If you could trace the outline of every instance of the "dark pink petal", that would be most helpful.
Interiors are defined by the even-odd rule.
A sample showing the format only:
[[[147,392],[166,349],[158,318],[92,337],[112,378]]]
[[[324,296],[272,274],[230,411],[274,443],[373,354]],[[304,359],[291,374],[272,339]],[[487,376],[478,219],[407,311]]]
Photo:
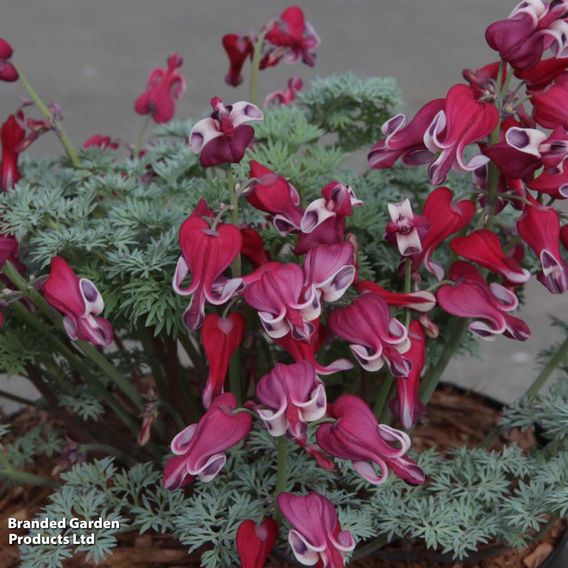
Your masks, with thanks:
[[[251,37],[247,35],[227,34],[222,39],[223,47],[229,59],[229,70],[225,78],[225,82],[229,85],[235,87],[241,84],[242,80],[242,69],[247,58],[252,58],[254,47],[253,41]]]
[[[230,361],[234,353],[241,343],[244,335],[245,323],[244,317],[238,313],[234,312],[225,317],[221,317],[216,314],[210,314],[205,317],[204,324],[201,329],[201,338],[208,363],[209,371],[205,388],[203,392],[203,404],[207,409],[213,400],[224,392],[224,384]]]
[[[0,38],[0,81],[11,82],[16,81],[19,77],[17,70],[9,61],[13,54],[13,50],[10,44],[4,39]]]
[[[18,161],[21,150],[21,146],[25,139],[26,134],[25,130],[21,125],[23,118],[23,113],[18,113],[18,116],[12,114],[8,118],[2,125],[0,132],[0,140],[2,148],[2,155],[0,165],[0,186],[5,191],[11,190],[21,177],[21,174],[18,167]]]
[[[507,256],[501,246],[498,236],[494,233],[486,229],[480,229],[464,237],[456,237],[451,241],[450,246],[455,253],[484,267],[491,271],[501,275],[508,281],[513,284],[517,285],[526,283],[530,278],[530,272],[520,266],[516,260]]]
[[[568,126],[568,89],[560,85],[553,85],[547,89],[531,94],[531,100],[534,107],[534,118],[539,125],[545,128],[555,128],[559,126],[564,127]]]
[[[280,529],[277,522],[269,518],[258,524],[252,520],[245,520],[239,526],[236,537],[236,545],[241,564],[241,568],[264,568],[265,564],[276,541]]]
[[[426,312],[431,310],[436,304],[436,298],[431,292],[425,291],[420,291],[408,293],[398,293],[389,291],[374,282],[368,281],[359,281],[356,286],[359,293],[368,292],[372,293],[380,297],[390,305],[398,307],[406,307],[419,312]]]

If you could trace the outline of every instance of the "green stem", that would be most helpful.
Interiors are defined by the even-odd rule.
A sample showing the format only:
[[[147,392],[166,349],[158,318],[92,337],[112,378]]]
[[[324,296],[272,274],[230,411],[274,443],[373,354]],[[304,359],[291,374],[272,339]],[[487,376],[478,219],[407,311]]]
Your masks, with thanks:
[[[77,168],[80,167],[80,161],[77,152],[75,148],[60,122],[55,119],[52,113],[40,97],[24,74],[18,69],[19,77],[33,102],[43,116],[53,124],[55,131],[73,166]]]
[[[25,398],[6,391],[1,389],[0,390],[0,397],[20,404],[34,406],[35,402],[30,399]]]
[[[412,283],[412,262],[409,258],[405,258],[405,272],[404,289],[404,293],[408,294],[411,293]],[[406,308],[405,313],[405,325],[407,329],[410,324],[411,316],[411,312],[410,308]]]
[[[394,381],[392,376],[390,373],[382,379],[377,395],[375,399],[374,410],[375,415],[379,420],[382,415],[388,401],[389,397]]]
[[[136,144],[134,148],[134,158],[137,157],[144,144],[145,134],[151,119],[151,115],[147,115],[140,129]]]
[[[229,165],[226,171],[226,175],[231,209],[231,221],[237,228],[239,225],[238,195],[237,193],[231,168]],[[233,278],[241,276],[241,256],[239,251],[231,266]]]
[[[23,484],[39,486],[43,486],[56,487],[60,485],[56,480],[48,477],[29,473],[19,469],[11,468],[10,469],[0,468],[0,479],[2,478],[16,482],[18,485]]]
[[[568,356],[568,337],[567,337],[539,374],[521,398],[530,401],[538,394],[556,369]],[[485,437],[481,445],[482,448],[489,448],[496,442],[499,437],[500,428],[497,424]]]
[[[258,85],[258,77],[260,69],[260,64],[262,55],[262,51],[264,42],[265,32],[261,32],[258,37],[254,47],[254,52],[253,56],[250,80],[249,102],[257,105]]]
[[[351,557],[352,561],[360,558],[364,558],[387,545],[390,541],[386,535],[382,535],[364,545],[356,549]]]
[[[422,382],[420,389],[421,399],[424,405],[427,405],[439,382],[447,366],[455,353],[460,346],[468,322],[467,318],[453,318],[448,327],[448,339],[445,347],[434,367],[431,368]]]
[[[275,500],[286,488],[287,474],[288,446],[288,442],[285,436],[281,436],[276,439],[277,451],[277,478],[274,495]],[[276,521],[280,524],[282,521],[282,515],[277,506],[276,508]]]

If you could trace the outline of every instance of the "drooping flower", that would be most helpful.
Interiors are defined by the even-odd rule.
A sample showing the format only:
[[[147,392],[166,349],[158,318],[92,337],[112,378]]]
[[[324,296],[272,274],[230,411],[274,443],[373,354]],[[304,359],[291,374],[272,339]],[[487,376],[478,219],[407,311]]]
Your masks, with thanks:
[[[487,229],[480,229],[467,236],[454,238],[450,244],[451,249],[460,256],[468,260],[475,262],[493,272],[501,275],[509,282],[516,285],[523,284],[529,280],[531,275],[529,271],[522,268],[515,258],[508,256],[503,250],[498,236],[493,232]]]
[[[13,50],[10,44],[4,39],[0,38],[0,81],[11,82],[18,80],[19,76],[17,71],[13,64],[10,61],[13,54]]]
[[[296,362],[309,361],[314,367],[318,375],[329,375],[334,373],[351,369],[354,365],[346,359],[338,359],[327,365],[321,365],[316,359],[316,355],[323,343],[325,338],[326,329],[318,319],[311,322],[314,327],[314,330],[308,341],[300,340],[295,339],[291,333],[275,340],[276,343],[290,354]]]
[[[344,568],[344,555],[355,548],[355,542],[350,532],[341,530],[336,510],[328,499],[315,492],[302,496],[285,492],[279,494],[277,498],[278,506],[284,516],[292,526],[288,536],[289,543],[296,558],[302,565],[313,566],[317,565],[327,568]]]
[[[192,482],[196,477],[202,481],[207,482],[215,478],[226,463],[225,451],[242,441],[248,434],[252,426],[252,416],[246,412],[236,412],[237,406],[236,396],[232,393],[224,393],[215,399],[207,411],[198,422],[190,425],[176,435],[171,442],[171,450],[175,455],[169,459],[165,467],[163,481],[165,488],[170,489],[176,489]]]
[[[330,416],[337,419],[332,423],[325,423],[319,426],[316,435],[318,445],[327,453],[337,458],[351,461],[355,471],[369,482],[377,486],[387,480],[390,469],[407,484],[418,485],[425,481],[424,473],[414,462],[405,456],[411,445],[410,439],[406,433],[379,423],[366,403],[361,399],[352,395],[341,395],[328,411]]]
[[[560,218],[558,212],[552,207],[546,207],[534,202],[531,204],[527,204],[522,215],[517,222],[517,228],[524,241],[533,249],[541,264],[541,270],[536,277],[551,293],[564,293],[568,288],[568,264],[563,258],[560,251]]]
[[[386,138],[376,143],[371,149],[368,155],[368,162],[370,167],[376,169],[391,168],[399,158],[405,165],[414,166],[427,164],[434,160],[434,154],[424,145],[424,135],[437,114],[444,109],[445,100],[440,98],[430,101],[420,109],[410,123],[407,123],[407,118],[405,114],[397,114],[384,123],[381,129]]]
[[[264,242],[260,234],[256,230],[249,226],[241,227],[242,245],[241,254],[249,260],[250,260],[254,267],[256,268],[270,261],[268,252],[264,249]]]
[[[136,112],[141,115],[151,115],[152,119],[157,123],[164,123],[168,122],[173,118],[176,108],[176,102],[184,93],[186,86],[185,79],[180,70],[183,60],[179,54],[175,53],[168,57],[166,69],[158,68],[154,68],[149,76],[146,89],[137,99],[134,106]]]
[[[231,358],[242,341],[245,328],[245,320],[241,314],[234,312],[223,318],[217,314],[208,314],[201,329],[201,338],[208,363],[209,369],[206,385],[202,396],[203,404],[207,409],[213,400],[223,393],[225,380]]]
[[[495,106],[491,103],[486,103],[476,100],[471,89],[467,85],[457,84],[449,89],[445,102],[444,109],[435,116],[424,135],[424,142],[427,148],[433,153],[440,152],[438,157],[430,164],[428,170],[430,181],[434,186],[443,183],[452,168],[460,172],[469,171],[474,171],[488,162],[489,158],[480,153],[468,156],[467,161],[464,155],[466,147],[473,143],[481,141],[494,130],[498,122],[499,114]]]
[[[396,382],[397,393],[396,398],[391,401],[390,406],[391,410],[398,421],[405,429],[409,430],[415,425],[424,410],[424,406],[420,400],[419,393],[419,387],[421,374],[426,360],[426,338],[420,322],[416,320],[411,322],[409,329],[409,337],[411,345],[410,349],[406,352],[405,356],[411,363],[411,369],[409,373],[406,377],[397,377]]]
[[[232,87],[236,87],[241,84],[243,79],[242,74],[242,69],[246,60],[252,58],[254,50],[254,38],[249,35],[244,35],[231,33],[223,36],[222,43],[224,49],[229,59],[229,69],[225,77],[225,82]]]
[[[372,293],[382,298],[390,306],[409,308],[419,312],[427,312],[434,308],[436,304],[436,298],[431,292],[425,291],[418,291],[407,293],[402,293],[392,292],[371,281],[359,281],[356,286],[359,293],[367,292]]]
[[[485,34],[486,40],[490,47],[500,53],[501,58],[519,70],[526,70],[536,66],[541,59],[545,50],[550,48],[555,57],[563,57],[567,55],[568,41],[566,37],[566,29],[567,25],[565,19],[568,15],[568,6],[564,0],[550,2],[546,3],[542,0],[522,0],[514,9],[507,19],[502,20],[492,23],[487,29]]]
[[[257,209],[273,215],[273,224],[280,233],[285,235],[292,231],[299,229],[302,216],[302,212],[299,206],[300,202],[300,196],[296,189],[284,177],[280,176],[255,160],[250,161],[250,182],[243,193],[250,204]]]
[[[339,243],[345,240],[345,231],[346,217],[351,216],[355,207],[361,206],[363,202],[357,198],[352,188],[333,180],[321,190],[322,197],[315,200],[307,206],[303,214],[300,225],[301,232],[295,250],[295,254],[303,254],[312,248],[320,244],[330,244]]]
[[[311,322],[319,317],[321,310],[321,306],[317,292],[313,285],[305,289],[303,284],[304,280],[304,273],[298,265],[273,263],[271,268],[262,272],[261,277],[250,283],[245,290],[244,295],[246,302],[257,310],[264,330],[271,337],[276,339],[285,336],[290,330],[294,338],[307,341],[314,331],[314,326]]]
[[[560,232],[560,240],[563,246],[567,251],[568,249],[568,224],[562,226]]]
[[[184,320],[190,329],[197,329],[203,323],[205,302],[207,301],[214,305],[222,305],[235,293],[242,283],[239,279],[228,280],[222,275],[240,252],[242,240],[241,233],[236,226],[222,223],[212,228],[205,219],[198,214],[197,210],[182,223],[179,233],[179,241],[181,252],[176,268],[173,280],[173,288],[179,295],[192,296],[190,303],[184,314]],[[191,282],[186,287],[182,287],[182,283],[191,274]]]
[[[554,82],[555,83],[544,90],[535,92],[531,94],[531,100],[534,110],[534,119],[541,127],[553,129],[557,127],[567,128],[568,124],[568,112],[566,108],[568,104],[568,77],[562,76]]]
[[[326,414],[326,395],[324,385],[317,376],[313,365],[307,361],[289,365],[277,364],[271,372],[260,379],[256,388],[256,395],[261,404],[257,406],[256,410],[272,436],[277,437],[288,433],[292,438],[306,440],[307,423],[321,419]]]
[[[295,101],[297,92],[299,92],[303,87],[303,80],[297,76],[289,78],[287,85],[287,89],[270,93],[266,98],[264,102],[265,106],[274,105],[290,105]]]
[[[388,203],[388,209],[391,220],[387,225],[385,229],[385,238],[392,244],[396,244],[402,256],[407,256],[419,253],[422,249],[421,240],[421,236],[424,235],[427,229],[427,222],[425,218],[421,216],[413,214],[412,208],[409,199],[407,198],[399,203]]]
[[[339,337],[349,341],[351,350],[361,366],[366,370],[372,372],[377,371],[386,363],[394,376],[406,376],[410,369],[410,364],[402,355],[410,346],[408,339],[408,331],[402,323],[390,315],[387,303],[377,295],[367,293],[358,297],[347,307],[334,309],[329,316],[328,324],[331,331]]]
[[[354,281],[356,273],[353,245],[349,241],[330,245],[320,245],[311,249],[307,254],[304,261],[305,284],[314,286],[321,299],[326,302],[334,302],[341,298]]]
[[[426,234],[421,238],[422,250],[419,254],[412,257],[413,265],[417,270],[423,262],[428,270],[439,280],[443,279],[444,274],[443,267],[431,261],[431,255],[449,236],[468,226],[475,214],[475,206],[473,202],[465,199],[457,202],[453,202],[453,193],[449,188],[441,187],[429,194],[424,205],[423,214],[427,221],[429,228]]]
[[[252,520],[248,519],[242,522],[239,526],[236,537],[236,544],[237,550],[241,564],[241,568],[264,568],[265,564],[276,541],[279,530],[278,523],[269,517],[259,524]]]
[[[72,340],[83,340],[97,346],[105,346],[111,344],[113,337],[112,327],[109,321],[99,316],[104,308],[103,298],[92,281],[77,276],[67,262],[59,256],[54,256],[51,261],[50,275],[43,287],[43,293],[46,299],[55,309],[64,314],[63,323],[65,331]]]
[[[26,132],[21,123],[23,120],[23,112],[16,115],[12,114],[8,118],[2,125],[0,129],[0,140],[2,148],[2,153],[0,165],[0,185],[4,191],[11,190],[21,177],[20,171],[18,167],[18,161],[26,136]]]
[[[436,294],[439,306],[447,312],[458,317],[475,319],[467,327],[475,335],[485,340],[494,340],[496,336],[502,334],[507,337],[521,341],[527,340],[530,335],[530,330],[525,322],[509,313],[518,307],[518,299],[512,291],[497,283],[488,284],[476,267],[469,263],[462,261],[457,261],[450,267],[450,277],[454,284],[441,286]]]
[[[87,139],[83,144],[83,148],[87,149],[91,147],[97,147],[103,150],[107,149],[116,150],[120,147],[120,141],[109,136],[105,135],[95,134]]]
[[[192,128],[189,138],[189,144],[193,152],[200,154],[200,162],[202,166],[207,167],[227,163],[237,163],[241,161],[254,136],[254,129],[246,123],[261,120],[265,117],[261,110],[254,104],[242,101],[226,106],[221,98],[215,97],[210,101],[213,111],[210,117],[199,121]]]
[[[305,19],[304,13],[300,7],[292,6],[285,9],[279,17],[272,20],[265,27],[265,35],[266,51],[261,63],[261,68],[273,66],[282,61],[291,64],[301,61],[309,66],[314,66],[316,57],[315,50],[319,46],[320,40],[312,26]]]

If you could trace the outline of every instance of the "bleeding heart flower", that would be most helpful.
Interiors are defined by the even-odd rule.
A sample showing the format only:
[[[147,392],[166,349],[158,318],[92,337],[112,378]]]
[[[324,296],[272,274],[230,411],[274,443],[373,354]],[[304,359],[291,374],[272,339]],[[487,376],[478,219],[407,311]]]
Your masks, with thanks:
[[[18,80],[19,76],[17,70],[10,61],[13,54],[13,50],[10,44],[4,39],[0,38],[0,81],[11,82]]]
[[[295,101],[297,92],[301,90],[303,86],[303,82],[301,78],[296,75],[288,80],[288,85],[286,90],[271,92],[266,98],[264,102],[265,106],[274,105],[290,105]]]
[[[285,235],[299,228],[302,217],[302,212],[299,206],[300,202],[300,196],[296,189],[283,177],[278,175],[255,160],[250,161],[250,181],[243,193],[248,201],[254,208],[268,213],[274,216],[272,220],[275,227],[281,234]]]
[[[448,188],[442,187],[436,189],[428,195],[424,205],[423,214],[428,223],[429,228],[422,240],[422,250],[419,254],[412,257],[413,264],[416,270],[424,263],[428,271],[434,275],[438,280],[442,280],[444,276],[444,270],[441,266],[431,261],[431,255],[449,236],[468,226],[475,214],[475,206],[473,202],[468,200],[453,201],[453,192]]]
[[[176,435],[171,442],[171,451],[176,455],[169,459],[165,467],[163,481],[165,489],[176,489],[191,483],[196,477],[205,483],[215,478],[226,463],[225,451],[242,441],[248,434],[252,426],[252,416],[246,412],[237,412],[237,402],[234,393],[224,393],[215,399],[207,411],[198,422],[190,425]]]
[[[229,59],[229,70],[225,78],[226,83],[231,86],[236,87],[241,84],[243,79],[242,74],[242,69],[247,59],[252,59],[254,48],[254,36],[235,34],[231,33],[223,36],[222,43],[224,49]]]
[[[308,341],[314,330],[314,326],[311,322],[319,317],[321,310],[321,306],[318,293],[313,285],[304,290],[304,275],[302,269],[294,264],[286,264],[272,263],[272,266],[266,265],[269,269],[262,271],[260,277],[256,280],[251,282],[245,290],[244,295],[246,302],[257,310],[265,332],[271,337],[275,339],[281,338],[291,331],[294,338],[301,340]]]
[[[16,115],[12,114],[8,118],[2,125],[0,132],[0,138],[2,149],[2,155],[0,165],[0,185],[4,191],[11,190],[14,186],[21,178],[21,174],[18,167],[18,161],[26,135],[26,130],[22,127],[23,117],[23,113],[20,112]]]
[[[417,113],[411,122],[407,124],[407,117],[403,114],[397,114],[384,123],[381,129],[386,138],[376,143],[371,149],[368,155],[368,162],[370,167],[376,169],[383,169],[392,167],[399,158],[405,165],[414,166],[432,163],[435,155],[425,147],[424,136],[433,120],[444,107],[445,99],[435,99],[423,106]]]
[[[396,381],[397,389],[397,397],[391,401],[390,406],[392,413],[404,428],[408,430],[414,426],[423,412],[425,408],[420,400],[419,393],[419,387],[421,374],[423,370],[426,359],[426,336],[419,321],[415,320],[411,322],[409,329],[409,337],[411,345],[410,349],[406,352],[405,356],[411,363],[411,369],[407,377],[397,377]]]
[[[301,232],[295,250],[295,254],[304,254],[312,248],[318,245],[339,243],[345,240],[345,231],[346,217],[351,216],[355,207],[361,206],[363,202],[357,198],[352,188],[333,180],[321,190],[322,197],[309,204],[303,214],[300,224]]]
[[[58,255],[51,259],[51,268],[49,277],[43,287],[43,293],[46,299],[55,309],[64,314],[63,323],[65,331],[72,340],[83,340],[97,346],[106,346],[112,342],[113,334],[110,322],[98,315],[104,310],[104,301],[94,283],[87,279],[78,277],[66,261]]]
[[[353,395],[341,395],[329,409],[329,415],[337,420],[333,423],[325,423],[319,426],[316,435],[317,443],[325,452],[337,458],[351,461],[355,471],[369,482],[377,486],[387,480],[390,469],[408,484],[417,485],[425,481],[424,473],[414,462],[405,456],[411,445],[408,435],[387,425],[379,424],[372,412],[363,400]]]
[[[96,134],[87,139],[83,144],[83,148],[86,149],[92,147],[97,147],[103,150],[109,149],[113,150],[117,150],[120,146],[120,141],[109,136]]]
[[[320,245],[311,249],[305,257],[304,264],[305,284],[309,286],[313,285],[317,291],[321,299],[326,302],[334,302],[341,298],[354,281],[356,273],[353,244],[347,242],[329,245]]]
[[[531,275],[529,271],[522,268],[518,262],[503,251],[498,236],[492,231],[485,229],[480,229],[464,237],[457,237],[452,240],[450,244],[451,249],[457,254],[482,266],[493,272],[501,275],[510,283],[515,285],[524,284],[529,280]]]
[[[241,568],[264,568],[266,562],[275,543],[279,531],[279,527],[277,522],[270,518],[258,524],[251,520],[245,520],[239,526],[236,537],[236,544],[238,553],[241,563]]]
[[[409,199],[405,199],[399,203],[388,203],[388,208],[391,220],[387,225],[385,229],[385,239],[398,246],[399,251],[402,256],[407,256],[419,253],[422,249],[421,241],[421,237],[427,230],[428,225],[426,220],[423,216],[414,215],[412,209]]]
[[[288,536],[289,543],[296,558],[302,565],[312,566],[316,565],[327,568],[343,568],[345,554],[355,549],[355,542],[350,532],[341,530],[336,511],[331,502],[326,498],[316,492],[312,492],[304,496],[300,496],[285,492],[278,495],[277,500],[278,506],[284,516],[292,526]]]
[[[182,296],[192,296],[190,304],[184,313],[184,320],[190,329],[196,329],[203,324],[205,300],[214,305],[221,305],[230,299],[242,285],[242,280],[237,278],[229,280],[223,276],[223,272],[227,269],[240,252],[242,240],[240,231],[235,225],[221,224],[211,227],[205,219],[198,214],[197,207],[195,212],[187,218],[181,226],[179,233],[179,241],[181,252],[176,268],[173,280],[173,289]],[[188,286],[182,287],[183,281],[191,274],[191,281]]]
[[[152,119],[157,123],[165,123],[170,121],[174,117],[176,106],[176,102],[184,93],[186,86],[185,79],[180,70],[183,60],[179,54],[174,53],[167,58],[167,69],[158,68],[154,68],[150,74],[147,83],[147,89],[137,99],[134,106],[136,112],[141,115],[151,115]]]
[[[475,266],[463,261],[457,261],[450,267],[450,278],[454,281],[454,285],[445,285],[439,288],[437,295],[438,304],[444,310],[453,315],[464,318],[479,318],[471,322],[468,327],[472,333],[484,340],[494,340],[496,336],[502,334],[509,338],[524,341],[530,337],[530,329],[524,321],[509,314],[518,307],[518,299],[512,291],[497,283],[488,284]]]
[[[409,308],[419,312],[427,312],[434,308],[436,304],[436,298],[431,292],[425,291],[419,291],[408,293],[398,293],[389,291],[374,282],[368,281],[359,281],[356,286],[358,293],[370,292],[380,297],[390,306]]]
[[[209,367],[209,372],[205,388],[202,396],[203,404],[207,409],[213,400],[223,393],[225,380],[231,358],[241,343],[244,335],[245,321],[241,314],[233,312],[226,317],[222,317],[216,314],[210,314],[205,317],[203,326],[201,330],[201,338]]]
[[[254,130],[247,122],[263,120],[264,116],[261,110],[254,104],[242,101],[226,106],[218,96],[210,100],[213,111],[210,117],[199,121],[192,128],[189,138],[189,144],[193,152],[200,154],[200,162],[202,166],[207,167],[227,163],[237,163],[241,161],[254,136]]]
[[[314,66],[316,57],[315,50],[319,46],[320,40],[312,26],[305,20],[305,16],[301,8],[297,6],[292,6],[285,9],[279,17],[274,19],[265,26],[265,54],[261,62],[261,68],[273,66],[282,61],[291,64],[301,61],[309,66]]]
[[[568,43],[566,32],[567,25],[565,19],[568,14],[568,3],[564,0],[552,1],[547,4],[541,0],[522,0],[506,19],[495,22],[488,27],[485,34],[486,40],[490,47],[500,53],[501,58],[511,64],[515,69],[526,70],[536,66],[541,59],[545,50],[550,48],[555,57],[563,57],[567,55]]]
[[[564,293],[568,288],[568,264],[563,258],[560,251],[560,220],[558,212],[552,207],[545,207],[533,200],[533,204],[527,204],[522,215],[517,222],[517,228],[522,238],[533,250],[539,259],[541,266],[537,279],[552,293]]]
[[[361,366],[366,370],[372,372],[380,370],[385,362],[395,376],[406,376],[410,370],[410,364],[402,355],[410,346],[407,329],[401,322],[390,316],[387,303],[381,298],[373,294],[365,293],[357,298],[348,306],[344,308],[337,308],[330,313],[328,323],[330,330],[339,337],[349,341],[351,350]]]
[[[307,361],[289,365],[277,364],[271,372],[260,379],[256,388],[256,395],[261,404],[257,406],[256,410],[272,436],[277,437],[287,434],[296,439],[306,440],[307,423],[321,419],[326,414],[326,395],[324,385],[317,376],[313,365]]]
[[[448,91],[443,111],[439,111],[424,134],[424,142],[427,148],[433,153],[440,152],[438,158],[429,165],[428,173],[432,184],[437,185],[444,182],[449,172],[452,168],[460,172],[473,171],[487,163],[489,158],[479,153],[469,157],[466,162],[464,154],[466,147],[473,143],[481,141],[493,131],[498,124],[499,114],[495,106],[491,103],[484,103],[476,100],[471,89],[465,85],[457,84]]]

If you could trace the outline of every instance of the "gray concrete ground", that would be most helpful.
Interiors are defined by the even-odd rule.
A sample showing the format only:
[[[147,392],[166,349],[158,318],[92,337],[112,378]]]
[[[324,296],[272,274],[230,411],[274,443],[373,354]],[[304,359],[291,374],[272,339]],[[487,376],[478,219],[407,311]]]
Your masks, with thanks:
[[[46,100],[56,101],[64,107],[66,129],[78,144],[94,133],[104,133],[134,141],[142,120],[133,113],[132,103],[143,88],[150,68],[163,64],[168,54],[177,50],[184,58],[188,89],[179,107],[178,116],[203,114],[211,97],[218,94],[230,101],[246,96],[246,89],[232,90],[222,82],[228,65],[219,40],[225,32],[253,31],[289,3],[281,0],[55,0],[3,0],[1,36],[13,43],[16,61]],[[484,0],[306,0],[301,4],[322,38],[315,71],[303,66],[283,66],[261,73],[261,95],[282,87],[289,76],[295,73],[307,78],[352,70],[365,75],[395,76],[399,79],[408,108],[414,110],[430,98],[442,96],[451,84],[460,80],[462,68],[478,66],[492,60],[492,53],[484,44],[484,30],[491,21],[507,15],[515,2]],[[551,296],[538,282],[529,286],[527,306],[521,312],[533,329],[533,339],[523,344],[502,338],[481,345],[481,358],[454,361],[445,377],[509,401],[513,399],[534,377],[535,358],[539,350],[558,337],[548,324],[549,314],[568,315],[568,297]],[[0,84],[0,118],[13,111],[22,92],[18,84]],[[46,139],[39,142],[32,150],[36,153],[53,152],[57,144]],[[25,393],[21,379],[14,379],[6,387]]]

